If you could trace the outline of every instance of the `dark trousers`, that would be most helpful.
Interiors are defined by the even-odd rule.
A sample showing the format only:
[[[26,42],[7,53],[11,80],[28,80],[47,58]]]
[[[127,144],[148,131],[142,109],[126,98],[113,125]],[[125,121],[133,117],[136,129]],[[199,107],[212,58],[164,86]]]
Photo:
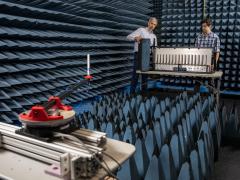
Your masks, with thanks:
[[[133,68],[132,76],[131,85],[131,90],[130,88],[131,93],[134,93],[138,84],[139,74],[136,73],[136,70],[140,68],[137,67],[139,67],[138,54],[137,52],[134,53]],[[142,77],[141,81],[142,91],[145,91],[147,88],[147,75],[143,74],[142,74],[141,78]]]

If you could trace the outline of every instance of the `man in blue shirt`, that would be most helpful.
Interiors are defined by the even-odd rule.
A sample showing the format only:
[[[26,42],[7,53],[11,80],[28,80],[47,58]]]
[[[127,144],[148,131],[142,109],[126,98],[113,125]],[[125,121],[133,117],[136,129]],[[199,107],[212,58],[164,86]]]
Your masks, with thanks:
[[[157,19],[153,17],[151,17],[148,22],[148,26],[139,28],[127,36],[127,39],[133,41],[135,41],[134,46],[134,60],[132,76],[131,89],[131,93],[135,92],[136,87],[138,82],[138,74],[136,74],[136,69],[138,57],[138,48],[139,44],[142,39],[150,39],[151,45],[152,46],[157,46],[157,40],[156,36],[153,32],[153,31],[156,27],[158,23]],[[142,75],[142,82],[146,88],[147,79],[147,76]]]

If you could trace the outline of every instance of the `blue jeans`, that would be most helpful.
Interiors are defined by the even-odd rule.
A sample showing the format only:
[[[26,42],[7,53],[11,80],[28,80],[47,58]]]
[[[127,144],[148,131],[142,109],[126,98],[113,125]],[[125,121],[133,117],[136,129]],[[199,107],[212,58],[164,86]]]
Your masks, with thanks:
[[[139,68],[138,64],[139,66],[138,62],[139,64],[138,57],[138,53],[136,52],[134,53],[133,68],[132,76],[131,85],[131,90],[130,88],[131,93],[134,93],[138,84],[139,74],[136,73],[136,70],[139,69],[138,66]],[[146,74],[142,74],[141,78],[142,77],[141,83],[142,91],[145,91],[147,88],[147,76]]]

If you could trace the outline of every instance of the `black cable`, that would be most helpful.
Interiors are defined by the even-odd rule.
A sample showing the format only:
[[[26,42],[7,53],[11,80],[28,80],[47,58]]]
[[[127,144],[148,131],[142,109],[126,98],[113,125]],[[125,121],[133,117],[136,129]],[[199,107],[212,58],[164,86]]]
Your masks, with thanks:
[[[105,161],[106,160],[102,160],[106,167],[104,167],[101,163],[101,165],[104,169],[105,171],[109,173],[110,177],[112,177],[118,180],[117,176],[113,174]]]
[[[120,163],[113,157],[105,152],[102,153],[107,156],[115,162],[116,162],[116,163],[118,166],[118,170],[122,170],[120,169],[122,168]]]
[[[100,160],[96,157],[94,157],[95,159],[102,168],[107,172],[109,176],[114,178],[118,180],[117,176],[113,174],[105,161],[106,160],[102,160],[102,162],[106,165],[104,166],[103,166]]]

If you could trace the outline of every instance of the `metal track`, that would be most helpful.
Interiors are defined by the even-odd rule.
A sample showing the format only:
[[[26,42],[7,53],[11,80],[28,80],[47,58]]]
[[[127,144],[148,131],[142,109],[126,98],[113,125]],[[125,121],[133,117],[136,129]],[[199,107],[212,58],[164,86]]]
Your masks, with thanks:
[[[98,169],[99,165],[95,158],[101,159],[102,157],[103,148],[98,146],[106,141],[106,134],[104,133],[92,131],[81,129],[74,132],[71,135],[78,138],[81,141],[74,141],[71,139],[57,139],[50,143],[45,142],[28,137],[17,134],[14,132],[21,127],[19,127],[3,123],[0,123],[0,147],[38,160],[50,165],[51,166],[57,166],[60,170],[58,174],[51,169],[47,169],[47,171],[54,175],[63,177],[70,175],[72,179],[79,180],[77,179],[90,177],[94,175]]]

